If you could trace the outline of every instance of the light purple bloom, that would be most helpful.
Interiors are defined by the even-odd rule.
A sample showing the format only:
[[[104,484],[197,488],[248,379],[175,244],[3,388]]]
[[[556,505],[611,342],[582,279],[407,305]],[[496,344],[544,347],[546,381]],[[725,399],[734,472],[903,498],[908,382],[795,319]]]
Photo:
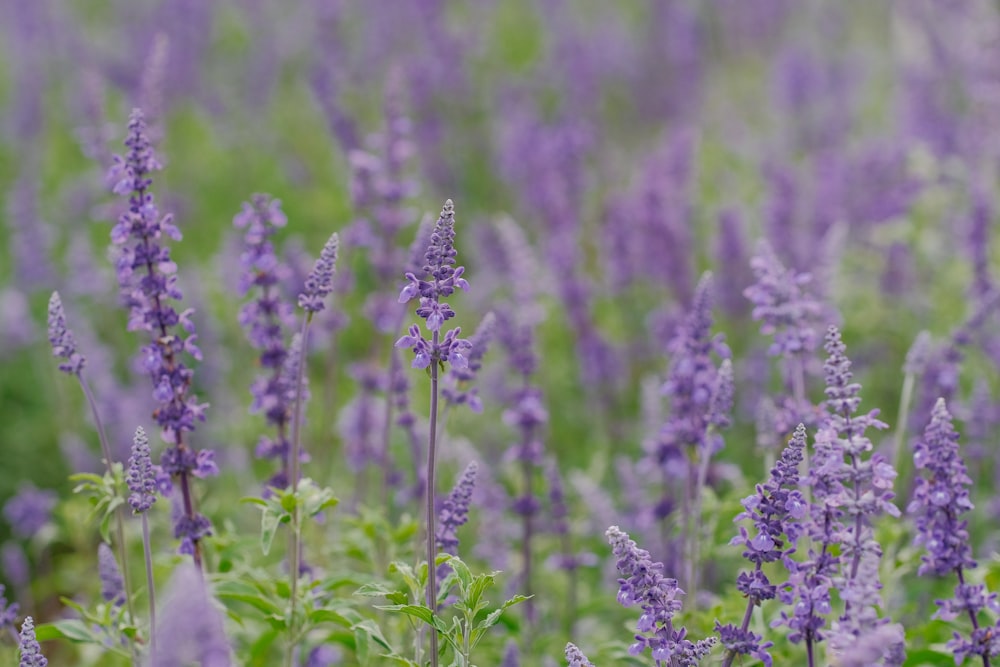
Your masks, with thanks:
[[[79,375],[86,363],[85,357],[76,350],[77,344],[72,332],[66,325],[64,309],[58,292],[53,292],[50,298],[48,309],[48,337],[52,348],[53,356],[67,360],[59,365],[59,370],[72,375]]]
[[[648,551],[638,548],[635,542],[616,526],[612,526],[605,532],[616,558],[616,567],[622,576],[618,580],[619,585],[618,602],[626,607],[638,604],[643,609],[637,625],[636,642],[630,646],[629,653],[637,657],[649,648],[654,661],[673,661],[680,667],[694,667],[710,651],[716,640],[712,637],[694,642],[686,639],[686,629],[675,624],[674,617],[681,609],[680,596],[685,594],[678,586],[676,580],[663,576],[663,563],[653,562]]]
[[[457,529],[467,522],[469,507],[475,485],[478,468],[476,462],[470,462],[456,483],[449,495],[442,504],[438,514],[437,543],[439,549],[445,553],[458,556],[458,544]]]
[[[565,650],[565,656],[568,663],[568,667],[596,667],[587,658],[578,647],[571,643],[567,643]]]
[[[230,667],[232,663],[229,642],[225,634],[223,615],[208,591],[206,582],[196,568],[187,564],[181,564],[174,573],[167,591],[167,597],[157,617],[157,650],[150,667],[180,667],[193,663],[206,667]]]
[[[101,542],[98,549],[98,572],[101,585],[101,595],[104,600],[111,603],[116,607],[121,607],[126,601],[124,580],[115,557],[110,548],[105,542]]]
[[[47,667],[48,663],[47,659],[42,655],[40,645],[36,638],[35,630],[33,620],[31,616],[27,616],[23,622],[19,638],[20,658],[20,663],[19,667]]]
[[[0,632],[14,631],[20,608],[18,603],[14,602],[9,603],[5,595],[7,589],[0,583]]]
[[[29,538],[35,535],[51,518],[52,511],[57,501],[57,495],[52,491],[39,489],[29,482],[21,486],[16,495],[9,499],[3,508],[3,513],[15,534],[23,538]]]
[[[333,281],[337,260],[339,241],[337,233],[333,233],[324,245],[314,267],[306,279],[303,289],[298,298],[298,305],[312,315],[325,309],[324,299],[333,291]]]
[[[151,462],[149,443],[144,430],[141,426],[136,428],[133,442],[126,480],[130,493],[127,500],[135,513],[141,513],[146,511],[155,503],[157,487],[156,472]]]
[[[468,340],[471,348],[467,356],[467,363],[465,367],[452,366],[444,379],[442,390],[442,396],[447,403],[454,405],[467,405],[472,412],[479,413],[484,409],[476,386],[472,386],[482,366],[483,359],[493,338],[496,325],[496,318],[491,310],[483,319],[472,336]]]

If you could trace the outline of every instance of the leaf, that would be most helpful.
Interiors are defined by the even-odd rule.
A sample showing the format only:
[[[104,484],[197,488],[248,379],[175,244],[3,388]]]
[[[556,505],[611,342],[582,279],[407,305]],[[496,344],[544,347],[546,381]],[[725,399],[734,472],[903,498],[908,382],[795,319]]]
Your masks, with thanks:
[[[391,647],[382,633],[381,629],[373,619],[366,619],[352,627],[356,630],[360,629],[364,630],[367,634],[385,649],[392,651]]]
[[[434,616],[432,610],[422,605],[400,604],[394,605],[376,605],[376,608],[387,611],[396,612],[416,618],[431,626],[434,625],[433,620]]]
[[[308,619],[312,624],[328,623],[332,623],[346,627],[352,627],[352,622],[338,612],[331,609],[317,609],[312,611],[308,615]]]
[[[229,581],[219,584],[215,589],[215,593],[220,599],[237,601],[245,603],[266,614],[273,615],[282,613],[281,608],[255,587],[236,581]]]
[[[367,597],[386,597],[391,594],[397,592],[378,582],[373,582],[361,586],[354,594]]]
[[[102,643],[94,635],[86,623],[77,619],[70,619],[36,626],[36,638],[40,641],[63,638],[75,642],[94,643]]]
[[[260,546],[264,555],[268,555],[280,521],[281,517],[266,510],[262,515]]]

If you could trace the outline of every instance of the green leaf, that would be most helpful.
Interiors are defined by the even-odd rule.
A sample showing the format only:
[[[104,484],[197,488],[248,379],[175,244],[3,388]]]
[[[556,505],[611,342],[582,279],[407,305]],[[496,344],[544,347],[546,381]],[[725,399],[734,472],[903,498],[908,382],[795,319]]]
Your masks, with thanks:
[[[313,624],[328,623],[332,623],[346,627],[352,627],[352,622],[336,611],[329,609],[318,609],[311,611],[308,615],[309,622]]]
[[[366,619],[352,627],[356,630],[361,629],[370,637],[386,650],[392,650],[388,642],[382,633],[381,629],[373,619]]]
[[[268,555],[279,524],[281,520],[281,516],[274,514],[266,509],[262,515],[260,545],[264,555]]]
[[[281,608],[255,587],[236,581],[229,581],[219,584],[215,589],[216,596],[221,599],[243,602],[268,615],[281,614]]]
[[[73,642],[94,643],[101,643],[100,639],[93,634],[90,628],[84,621],[77,619],[70,619],[36,626],[36,638],[40,641],[55,639],[66,639]]]
[[[378,582],[373,582],[361,586],[354,594],[367,597],[386,597],[391,594],[397,592]]]
[[[376,608],[387,611],[396,612],[416,618],[429,625],[434,625],[433,620],[434,616],[432,610],[422,605],[401,604],[395,605],[376,605]]]

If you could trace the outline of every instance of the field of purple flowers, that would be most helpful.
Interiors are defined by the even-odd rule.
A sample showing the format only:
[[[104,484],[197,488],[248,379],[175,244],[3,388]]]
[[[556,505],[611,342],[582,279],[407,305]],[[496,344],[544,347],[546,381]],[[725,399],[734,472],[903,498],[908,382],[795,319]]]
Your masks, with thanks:
[[[996,234],[1000,208],[1000,5],[989,0],[912,0],[869,4],[820,0],[362,0],[0,0],[0,449],[0,663],[28,667],[610,666],[937,666],[1000,663],[1000,443],[1000,287]]]

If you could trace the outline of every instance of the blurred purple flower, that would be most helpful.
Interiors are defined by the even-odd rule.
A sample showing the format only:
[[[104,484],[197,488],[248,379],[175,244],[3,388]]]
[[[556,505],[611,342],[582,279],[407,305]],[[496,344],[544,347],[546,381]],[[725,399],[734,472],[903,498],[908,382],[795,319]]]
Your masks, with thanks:
[[[324,300],[333,290],[333,282],[337,259],[339,240],[337,233],[333,233],[325,244],[312,270],[306,279],[302,292],[298,297],[298,305],[307,311],[311,316],[325,308]]]
[[[475,462],[470,462],[441,506],[438,516],[439,523],[436,537],[438,548],[445,553],[458,556],[458,544],[457,529],[468,521],[468,513],[476,478],[478,467]]]
[[[0,632],[15,631],[16,623],[19,613],[19,604],[15,602],[9,603],[5,595],[7,589],[0,583]]]
[[[71,330],[67,329],[63,306],[58,292],[53,292],[49,300],[48,313],[48,338],[52,348],[53,356],[67,360],[59,365],[59,370],[71,375],[79,375],[86,363],[86,358],[76,351],[76,341]]]
[[[50,490],[40,490],[30,483],[24,483],[19,489],[17,493],[7,501],[3,508],[3,513],[15,534],[23,538],[29,538],[33,536],[51,519],[52,511],[57,502],[57,494]]]
[[[207,583],[197,569],[187,564],[182,564],[175,570],[167,590],[166,599],[157,616],[157,650],[151,662],[151,667],[179,667],[195,662],[203,667],[230,667],[232,663],[229,642],[225,634],[223,615],[207,588]]]
[[[593,663],[591,663],[578,647],[571,643],[567,643],[565,650],[565,656],[568,663],[568,667],[594,667]]]
[[[110,547],[105,542],[101,542],[98,549],[98,571],[101,587],[101,596],[107,602],[111,603],[116,607],[121,607],[126,601],[125,583],[114,555]]]

